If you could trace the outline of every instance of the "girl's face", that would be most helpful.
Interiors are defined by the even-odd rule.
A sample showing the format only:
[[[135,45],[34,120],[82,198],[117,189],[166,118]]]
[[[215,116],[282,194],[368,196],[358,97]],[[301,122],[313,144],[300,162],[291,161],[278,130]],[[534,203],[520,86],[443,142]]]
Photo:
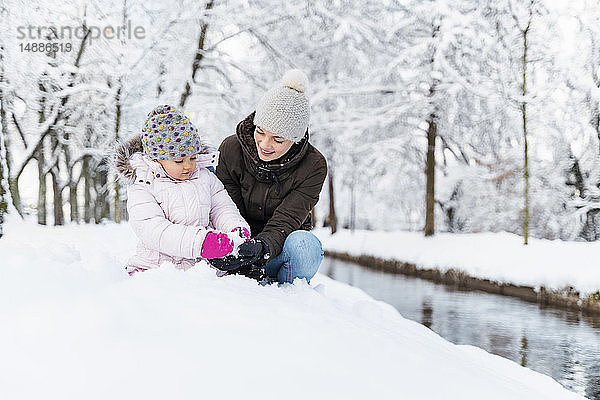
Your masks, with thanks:
[[[254,137],[256,144],[259,157],[262,161],[269,161],[277,159],[285,154],[292,147],[293,143],[292,141],[285,139],[273,133],[263,129],[257,126],[254,132]]]
[[[188,179],[195,170],[196,166],[197,155],[196,154],[188,156],[179,159],[169,160],[154,160],[161,165],[167,174],[172,178],[178,180],[184,180]]]

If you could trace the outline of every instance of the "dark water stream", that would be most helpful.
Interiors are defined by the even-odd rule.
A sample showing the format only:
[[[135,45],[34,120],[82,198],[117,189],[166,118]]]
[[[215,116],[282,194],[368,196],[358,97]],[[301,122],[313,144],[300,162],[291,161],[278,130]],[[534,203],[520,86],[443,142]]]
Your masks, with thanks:
[[[509,297],[474,291],[459,290],[420,279],[372,270],[353,263],[325,258],[319,272],[332,278],[360,288],[373,297],[393,305],[404,317],[422,323],[452,343],[474,345],[494,354],[502,356],[534,370],[550,376],[569,389],[594,400],[600,400],[600,318],[583,315],[577,312],[548,308]]]

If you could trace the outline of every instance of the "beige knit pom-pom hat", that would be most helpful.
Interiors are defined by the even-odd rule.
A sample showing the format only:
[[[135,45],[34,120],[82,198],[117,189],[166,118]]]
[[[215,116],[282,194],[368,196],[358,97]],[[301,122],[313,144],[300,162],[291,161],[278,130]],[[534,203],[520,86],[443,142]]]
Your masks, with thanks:
[[[296,143],[301,141],[305,134],[309,124],[310,114],[309,102],[306,94],[306,90],[308,86],[308,79],[305,73],[297,69],[292,69],[285,73],[280,83],[268,91],[262,98],[257,105],[254,120],[254,124],[277,135]]]

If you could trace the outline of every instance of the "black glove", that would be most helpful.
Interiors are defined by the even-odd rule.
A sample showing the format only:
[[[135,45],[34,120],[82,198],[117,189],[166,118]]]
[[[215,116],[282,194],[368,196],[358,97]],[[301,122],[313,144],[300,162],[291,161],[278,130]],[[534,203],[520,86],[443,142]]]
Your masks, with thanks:
[[[229,274],[233,274],[245,276],[256,281],[261,282],[267,278],[266,274],[263,267],[257,265],[250,264],[244,265],[238,269],[234,271],[227,273]]]
[[[249,258],[245,257],[238,257],[230,255],[221,258],[207,259],[205,260],[208,262],[214,267],[222,271],[233,272],[239,269],[243,266],[249,264]]]
[[[255,265],[260,266],[264,265],[265,261],[269,256],[269,247],[267,243],[264,239],[258,237],[250,240],[239,245],[238,250],[239,257],[248,260],[243,265]]]
[[[265,258],[269,256],[268,244],[262,239],[256,237],[238,246],[238,256],[229,255],[221,258],[206,259],[212,266],[229,274],[240,274],[260,281],[264,276],[264,271],[262,267],[265,262]]]

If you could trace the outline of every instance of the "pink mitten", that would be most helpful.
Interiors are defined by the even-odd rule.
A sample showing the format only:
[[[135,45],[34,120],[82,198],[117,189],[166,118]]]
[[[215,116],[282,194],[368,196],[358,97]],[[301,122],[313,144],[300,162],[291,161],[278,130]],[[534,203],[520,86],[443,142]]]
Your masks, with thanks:
[[[208,259],[219,258],[226,256],[233,252],[234,244],[231,238],[225,233],[219,233],[211,231],[207,233],[204,241],[202,245],[201,253],[201,257]]]
[[[249,241],[251,239],[250,232],[244,227],[237,227],[233,229],[232,232],[237,233],[240,237],[245,239],[245,241]]]

